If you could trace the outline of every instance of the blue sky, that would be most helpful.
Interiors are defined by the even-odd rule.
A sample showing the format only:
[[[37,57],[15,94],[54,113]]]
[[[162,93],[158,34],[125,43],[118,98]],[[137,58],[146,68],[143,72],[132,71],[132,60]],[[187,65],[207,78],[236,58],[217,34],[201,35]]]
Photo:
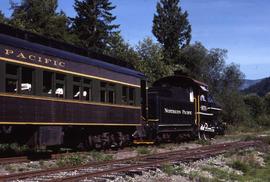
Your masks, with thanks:
[[[227,64],[233,62],[239,64],[241,69],[245,74],[247,79],[256,79],[270,76],[270,47],[270,0],[181,0],[181,6],[183,10],[187,10],[189,14],[189,19],[192,26],[192,42],[199,41],[203,43],[208,49],[213,48],[222,48],[228,50]],[[112,3],[117,6],[113,12],[117,17],[116,23],[121,24],[120,29],[125,40],[134,45],[148,36],[153,37],[151,31],[153,15],[155,11],[157,0],[112,0]],[[58,0],[59,4],[59,8],[66,12],[68,16],[72,17],[76,15],[73,9],[74,0]],[[0,8],[8,17],[10,14],[9,7],[9,0],[1,0],[1,4]],[[20,0],[14,0],[16,3]]]

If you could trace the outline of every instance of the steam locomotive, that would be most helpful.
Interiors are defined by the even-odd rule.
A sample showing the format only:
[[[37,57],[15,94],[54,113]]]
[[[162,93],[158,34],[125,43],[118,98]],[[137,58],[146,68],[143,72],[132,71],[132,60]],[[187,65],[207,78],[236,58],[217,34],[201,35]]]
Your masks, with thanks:
[[[141,73],[136,71],[122,61],[61,42],[53,40],[25,31],[2,24],[0,26],[0,143],[9,143],[14,142],[40,148],[52,146],[61,146],[95,148],[118,147],[128,145],[132,142],[136,144],[145,143],[152,143],[165,140],[177,140],[183,135],[197,136],[201,139],[205,139],[221,131],[218,116],[221,109],[213,100],[208,91],[207,85],[191,78],[177,74],[173,76],[162,78],[153,83],[152,87],[148,89],[146,77]]]

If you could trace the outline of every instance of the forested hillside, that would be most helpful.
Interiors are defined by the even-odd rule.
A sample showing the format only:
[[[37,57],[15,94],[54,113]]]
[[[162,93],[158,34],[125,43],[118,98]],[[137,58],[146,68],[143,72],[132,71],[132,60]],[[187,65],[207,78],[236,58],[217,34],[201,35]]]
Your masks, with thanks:
[[[240,90],[243,90],[248,88],[263,80],[263,79],[252,80],[248,79],[244,79],[242,84],[240,88]]]
[[[243,90],[244,93],[249,94],[253,93],[258,95],[260,96],[264,96],[268,93],[270,92],[270,77],[266,78],[265,78],[261,80],[255,84]]]

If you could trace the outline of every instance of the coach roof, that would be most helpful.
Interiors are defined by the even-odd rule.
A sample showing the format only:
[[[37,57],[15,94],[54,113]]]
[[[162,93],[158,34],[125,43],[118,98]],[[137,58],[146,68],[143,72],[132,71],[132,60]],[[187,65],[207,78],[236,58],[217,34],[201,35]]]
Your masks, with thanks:
[[[141,78],[145,78],[144,74],[129,68],[124,63],[117,59],[104,55],[99,54],[91,51],[92,57],[89,57],[75,53],[69,51],[51,47],[51,46],[44,45],[37,40],[43,40],[41,42],[46,42],[51,45],[54,43],[60,47],[66,46],[70,51],[73,47],[78,50],[82,52],[86,52],[85,49],[81,49],[77,47],[61,42],[46,38],[42,36],[25,31],[14,28],[0,23],[0,44],[8,45],[13,47],[20,48],[28,50],[35,52],[52,56],[72,61],[86,64],[102,68],[116,72],[136,77]],[[28,41],[31,40],[36,40],[34,41]]]

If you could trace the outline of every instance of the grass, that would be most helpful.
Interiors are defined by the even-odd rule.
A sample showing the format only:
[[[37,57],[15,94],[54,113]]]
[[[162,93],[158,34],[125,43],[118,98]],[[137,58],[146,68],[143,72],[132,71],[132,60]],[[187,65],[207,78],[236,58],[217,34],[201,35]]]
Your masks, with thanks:
[[[208,178],[201,175],[203,173],[194,171],[192,172],[188,175],[192,180],[197,181],[211,181],[209,182],[216,181],[239,181],[243,182],[250,181],[255,181],[264,182],[270,181],[270,152],[266,155],[264,157],[265,166],[263,166],[261,162],[259,162],[258,154],[256,151],[249,150],[245,151],[239,151],[226,157],[230,159],[230,161],[226,163],[230,167],[235,170],[240,171],[242,172],[242,176],[241,173],[237,174],[236,171],[228,170],[226,168],[222,168],[209,166],[202,167],[201,170],[209,172],[212,176],[212,178]]]
[[[211,141],[209,140],[196,140],[195,143],[205,146],[203,145],[211,145]]]
[[[255,135],[259,133],[261,133],[270,134],[270,127],[268,126],[262,126],[258,125],[250,126],[245,123],[244,124],[232,125],[228,125],[227,129],[226,130],[226,135]]]
[[[106,161],[113,160],[113,156],[112,155],[104,154],[104,153],[93,150],[94,151],[92,151],[89,153],[93,160],[96,161]]]
[[[213,179],[209,180],[212,181],[235,181],[238,177],[238,175],[229,172],[221,169],[220,168],[212,167],[205,167],[201,170],[208,171],[213,177]]]
[[[63,157],[62,157],[56,161],[57,166],[61,167],[68,166],[75,166],[83,164],[83,163],[85,160],[85,156],[84,156],[77,154],[69,154],[71,155],[66,155]]]
[[[270,181],[270,152],[268,152],[264,157],[265,162],[265,166],[263,167],[258,167],[250,165],[249,164],[247,169],[248,169],[244,174],[244,175],[239,177],[238,180],[239,181],[251,181],[266,182]]]
[[[12,173],[16,171],[16,167],[11,164],[9,164],[5,166],[5,170],[11,172]]]
[[[147,155],[151,154],[151,150],[148,148],[144,146],[139,146],[141,147],[137,147],[136,150],[139,156],[140,155]]]
[[[255,154],[254,151],[241,151],[231,156],[231,162],[227,164],[232,168],[239,171],[243,172],[243,175],[237,175],[232,179],[234,180],[242,182],[251,181],[266,182],[270,181],[270,152],[266,153],[263,157],[265,166],[262,166],[258,160],[258,159]]]
[[[161,169],[162,171],[170,176],[173,175],[182,175],[184,174],[183,169],[184,171],[183,167],[170,164],[163,164],[161,167]]]
[[[205,177],[201,175],[198,171],[193,171],[188,175],[189,179],[193,180],[191,181],[206,182],[211,182],[214,181],[210,178]]]
[[[0,153],[9,154],[20,154],[25,153],[30,151],[30,148],[25,145],[21,145],[23,146],[16,144],[18,143],[12,143],[10,144],[0,144]]]
[[[93,150],[94,151],[91,151],[87,154],[78,154],[74,153],[67,155],[64,156],[56,161],[57,166],[61,167],[68,166],[74,166],[81,165],[86,163],[90,160],[98,162],[113,160],[113,156],[108,154],[104,154],[104,153]]]
[[[231,165],[232,168],[243,172],[244,173],[248,172],[249,168],[249,166],[245,163],[239,160],[235,160],[237,161],[234,161]]]
[[[261,138],[262,141],[268,145],[270,145],[270,136],[266,136],[266,137]]]

